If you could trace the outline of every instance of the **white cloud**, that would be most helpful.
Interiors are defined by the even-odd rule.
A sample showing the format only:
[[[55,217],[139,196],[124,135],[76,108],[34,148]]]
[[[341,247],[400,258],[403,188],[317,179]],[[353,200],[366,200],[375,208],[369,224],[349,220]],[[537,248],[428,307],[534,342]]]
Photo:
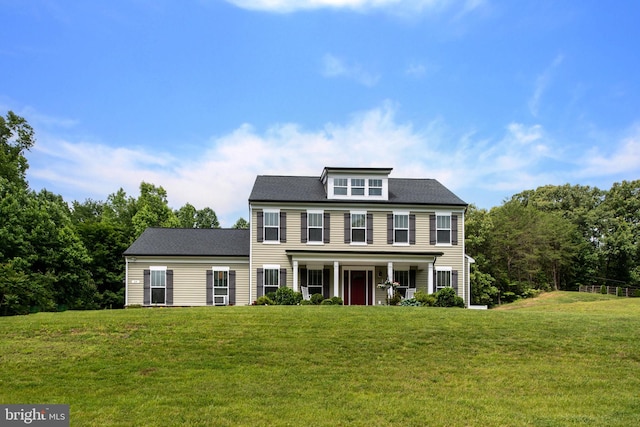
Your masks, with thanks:
[[[115,147],[83,141],[75,142],[42,134],[37,128],[38,142],[28,157],[31,165],[27,176],[34,189],[46,188],[61,195],[68,201],[89,199],[102,200],[122,187],[130,195],[137,197],[140,181],[146,181],[165,188],[172,208],[178,208],[188,202],[199,208],[207,206],[215,210],[223,226],[229,227],[241,216],[247,218],[248,198],[256,176],[269,174],[319,176],[324,166],[393,167],[395,177],[425,177],[436,178],[468,202],[487,207],[498,205],[503,199],[517,192],[547,184],[561,184],[583,176],[618,176],[622,171],[637,177],[640,172],[640,126],[625,139],[611,144],[612,150],[607,156],[598,149],[591,149],[585,158],[566,152],[548,136],[542,126],[537,124],[509,123],[497,138],[482,138],[473,131],[451,131],[443,119],[437,118],[417,129],[414,124],[397,120],[398,105],[386,101],[381,106],[354,114],[344,123],[328,123],[320,128],[310,130],[293,123],[277,124],[261,132],[247,123],[225,135],[216,136],[202,143],[201,156],[186,157],[179,151],[165,152],[139,147]]]
[[[225,0],[241,8],[252,10],[280,13],[289,13],[299,11],[321,9],[325,8],[338,9],[348,9],[362,12],[377,9],[416,11],[441,8],[452,2],[452,0]],[[471,3],[476,3],[478,0],[469,0],[464,4]]]
[[[346,61],[331,54],[325,54],[322,60],[322,75],[326,77],[333,78],[342,77],[354,80],[363,85],[370,87],[376,85],[380,78],[380,76],[369,72],[363,69],[362,66],[356,63],[349,63]]]
[[[630,136],[624,138],[620,144],[614,144],[609,148],[608,153],[603,153],[601,148],[595,147],[586,151],[586,155],[579,160],[584,167],[576,174],[580,177],[599,177],[604,176],[635,175],[636,180],[640,175],[640,126],[635,126]]]

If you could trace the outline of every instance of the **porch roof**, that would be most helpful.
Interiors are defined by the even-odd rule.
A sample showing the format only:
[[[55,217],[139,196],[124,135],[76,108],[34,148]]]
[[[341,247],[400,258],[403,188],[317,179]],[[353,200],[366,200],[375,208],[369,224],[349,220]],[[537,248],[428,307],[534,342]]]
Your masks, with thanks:
[[[305,262],[333,262],[361,264],[366,263],[379,264],[389,262],[398,262],[415,264],[419,264],[433,262],[445,253],[438,251],[418,251],[414,252],[400,251],[372,251],[338,250],[287,250],[286,254],[293,260]]]

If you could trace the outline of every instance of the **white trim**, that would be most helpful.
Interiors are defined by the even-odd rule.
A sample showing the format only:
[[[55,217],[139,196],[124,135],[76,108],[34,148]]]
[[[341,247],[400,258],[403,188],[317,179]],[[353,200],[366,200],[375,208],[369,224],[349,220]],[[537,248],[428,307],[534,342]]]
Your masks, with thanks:
[[[367,210],[349,210],[350,215],[349,217],[350,225],[349,223],[350,229],[350,245],[361,246],[366,246],[368,241],[367,230]],[[354,230],[353,225],[353,215],[364,215],[364,241],[360,241],[354,242],[353,239],[353,232]],[[360,230],[362,228],[356,228],[356,230]]]
[[[150,266],[149,269],[151,271],[165,271],[167,270],[167,266]]]
[[[435,273],[434,288],[434,292],[437,292],[438,290],[437,273],[440,272],[449,272],[449,277],[450,284],[449,288],[453,286],[452,281],[453,277],[452,276],[453,268],[449,266],[440,267],[436,266],[435,269]]]
[[[224,306],[228,305],[229,295],[229,276],[230,268],[226,267],[212,266],[212,272],[214,273],[214,277],[212,279],[212,286],[213,306],[220,306],[220,304],[216,304],[216,297],[223,297],[223,304]],[[224,288],[219,286],[217,288],[215,285],[215,272],[227,272],[226,281],[226,287],[223,287],[227,290],[225,295],[216,295],[215,290]]]
[[[307,215],[307,226],[305,231],[306,233],[306,243],[309,245],[324,245],[324,240],[325,236],[324,235],[325,226],[324,209],[307,209],[306,213]],[[320,228],[321,233],[321,237],[319,241],[311,241],[309,234],[310,227],[309,222],[309,216],[312,214],[318,214],[321,216],[321,220],[322,224]],[[313,228],[318,228],[317,226]]]
[[[293,260],[292,265],[293,263],[293,291],[298,293],[299,289],[299,276],[298,278],[299,263],[297,260]]]
[[[350,291],[351,283],[351,271],[365,271],[365,306],[375,305],[375,277],[373,277],[375,273],[375,267],[369,266],[347,265],[349,266],[343,266],[343,272],[349,272],[348,277],[348,285]],[[342,298],[345,305],[347,305],[347,302],[345,296],[345,292],[347,288],[347,283],[343,283],[343,287]],[[370,270],[372,273],[372,283],[368,283],[368,273]],[[373,300],[371,304],[369,304],[369,299]],[[351,301],[350,300],[348,305],[351,305]]]
[[[281,227],[280,218],[280,208],[266,208],[262,209],[263,215],[263,236],[262,236],[264,244],[279,244],[282,237],[280,231]],[[269,228],[277,228],[278,236],[276,240],[266,240],[266,231],[267,227],[266,222],[266,214],[276,214],[277,218],[277,227],[269,226]]]
[[[410,211],[400,211],[394,210],[392,213],[392,221],[393,225],[392,230],[393,246],[410,246],[411,226],[410,215]],[[406,242],[396,242],[396,226],[395,217],[397,216],[407,216],[407,229],[406,227],[407,234],[407,238]],[[401,230],[406,230],[404,229],[398,229]]]

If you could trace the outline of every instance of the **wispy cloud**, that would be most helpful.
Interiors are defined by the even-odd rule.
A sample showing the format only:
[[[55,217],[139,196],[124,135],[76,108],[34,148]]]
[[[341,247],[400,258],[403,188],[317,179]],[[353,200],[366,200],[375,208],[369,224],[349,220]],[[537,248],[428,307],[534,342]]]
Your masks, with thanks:
[[[636,125],[620,143],[608,148],[608,152],[604,153],[602,148],[594,148],[587,150],[585,154],[581,159],[584,166],[578,173],[578,177],[589,177],[616,176],[630,174],[635,174],[637,179],[640,175],[640,125]]]
[[[365,86],[371,87],[376,85],[380,79],[379,75],[367,71],[359,63],[352,63],[331,54],[325,54],[322,60],[322,68],[321,72],[323,76],[333,78],[342,77],[354,80],[359,83]]]
[[[439,180],[469,202],[485,207],[497,206],[503,199],[517,192],[547,184],[560,184],[587,176],[619,177],[621,173],[640,176],[640,126],[622,140],[612,142],[608,154],[592,147],[584,157],[567,151],[538,124],[508,123],[501,134],[494,138],[484,138],[472,131],[452,131],[443,119],[437,118],[417,128],[412,122],[400,122],[397,117],[399,106],[389,101],[375,108],[356,113],[343,123],[328,123],[318,129],[305,129],[294,123],[277,124],[261,132],[248,123],[229,133],[202,142],[202,154],[195,159],[176,152],[157,152],[151,149],[116,147],[82,141],[70,141],[43,134],[29,156],[31,167],[27,176],[35,189],[46,187],[69,201],[90,198],[102,200],[122,186],[129,195],[137,195],[140,182],[144,181],[163,186],[168,192],[170,204],[176,209],[188,202],[198,207],[208,206],[215,210],[223,226],[230,226],[241,216],[247,217],[247,199],[256,176],[260,174],[274,174],[318,176],[326,165],[393,167],[395,177],[431,177]]]
[[[560,54],[555,57],[553,61],[536,79],[533,93],[529,101],[529,110],[533,117],[538,117],[541,99],[544,93],[547,89],[553,76],[554,71],[558,68],[564,59],[563,55]]]
[[[367,12],[373,10],[385,10],[397,14],[403,14],[427,11],[439,11],[454,5],[460,9],[459,14],[469,13],[486,2],[483,0],[225,0],[228,2],[244,9],[277,13],[288,13],[320,9],[343,9],[361,12]]]

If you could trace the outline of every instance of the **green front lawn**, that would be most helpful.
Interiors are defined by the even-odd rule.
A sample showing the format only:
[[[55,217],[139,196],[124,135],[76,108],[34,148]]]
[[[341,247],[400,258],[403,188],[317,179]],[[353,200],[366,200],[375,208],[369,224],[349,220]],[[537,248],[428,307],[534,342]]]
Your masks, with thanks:
[[[0,403],[66,403],[71,405],[71,425],[324,425],[473,426],[640,425],[640,300],[599,295],[556,292],[533,302],[525,301],[516,309],[484,311],[413,307],[276,306],[154,309],[133,309],[114,311],[45,313],[0,319]]]

